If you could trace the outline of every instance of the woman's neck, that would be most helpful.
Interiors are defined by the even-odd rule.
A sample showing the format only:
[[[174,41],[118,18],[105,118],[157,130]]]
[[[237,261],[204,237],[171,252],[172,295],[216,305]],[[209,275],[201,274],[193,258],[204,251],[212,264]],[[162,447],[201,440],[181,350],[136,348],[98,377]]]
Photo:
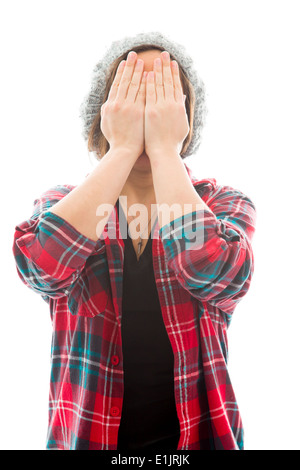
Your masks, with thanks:
[[[155,191],[154,190],[152,175],[151,170],[150,172],[134,171],[134,168],[130,174],[120,193],[120,196],[126,196],[127,200],[130,204],[139,203],[147,205],[152,203],[156,203]]]

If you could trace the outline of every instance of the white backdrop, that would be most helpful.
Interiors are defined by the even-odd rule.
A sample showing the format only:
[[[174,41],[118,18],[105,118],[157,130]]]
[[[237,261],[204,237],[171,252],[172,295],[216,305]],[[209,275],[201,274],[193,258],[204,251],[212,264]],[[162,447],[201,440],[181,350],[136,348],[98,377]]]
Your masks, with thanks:
[[[202,143],[197,153],[185,161],[199,178],[216,178],[218,184],[228,184],[246,193],[255,203],[257,210],[257,224],[253,247],[255,255],[255,272],[249,292],[236,309],[229,331],[229,369],[245,428],[245,449],[300,449],[299,420],[299,303],[299,247],[298,186],[300,80],[299,57],[300,32],[297,0],[238,0],[132,1],[107,2],[87,0],[15,1],[1,3],[0,20],[1,50],[1,198],[2,202],[1,243],[2,248],[0,357],[1,365],[0,404],[1,408],[0,445],[2,449],[44,449],[46,440],[50,362],[51,323],[47,304],[37,295],[24,286],[18,277],[12,252],[14,227],[31,216],[34,199],[54,184],[80,184],[94,164],[81,135],[79,105],[89,89],[92,70],[113,40],[141,32],[160,31],[186,47],[206,85],[209,112]]]

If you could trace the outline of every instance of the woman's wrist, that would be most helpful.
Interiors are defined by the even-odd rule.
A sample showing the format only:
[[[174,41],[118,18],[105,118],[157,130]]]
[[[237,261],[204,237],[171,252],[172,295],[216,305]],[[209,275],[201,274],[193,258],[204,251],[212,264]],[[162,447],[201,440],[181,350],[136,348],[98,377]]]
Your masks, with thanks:
[[[121,146],[111,146],[107,153],[103,156],[110,158],[113,156],[118,155],[122,155],[124,158],[129,159],[135,162],[139,156],[139,152],[136,151],[136,150],[129,147]]]

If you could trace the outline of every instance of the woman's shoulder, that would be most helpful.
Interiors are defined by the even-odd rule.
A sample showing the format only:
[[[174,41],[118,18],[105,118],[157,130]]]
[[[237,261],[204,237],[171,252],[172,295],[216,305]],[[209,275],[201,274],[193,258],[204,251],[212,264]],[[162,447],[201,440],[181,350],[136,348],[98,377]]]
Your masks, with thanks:
[[[49,187],[43,191],[37,199],[46,197],[51,199],[59,196],[60,199],[62,195],[66,195],[67,194],[77,186],[70,184],[57,184]]]
[[[247,200],[254,206],[252,199],[245,192],[238,188],[232,186],[228,184],[219,184],[215,178],[207,178],[202,180],[198,180],[194,186],[197,192],[200,196],[205,195],[209,200],[213,199],[217,199],[217,200],[226,198],[233,199],[240,199]]]

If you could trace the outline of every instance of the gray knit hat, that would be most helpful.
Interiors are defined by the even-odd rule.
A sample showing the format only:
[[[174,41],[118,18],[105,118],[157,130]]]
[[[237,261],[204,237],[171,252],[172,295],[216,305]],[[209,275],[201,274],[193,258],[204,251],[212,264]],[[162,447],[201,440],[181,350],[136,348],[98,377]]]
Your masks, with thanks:
[[[103,103],[105,88],[107,80],[107,72],[111,64],[124,53],[130,51],[133,47],[145,44],[150,44],[160,46],[169,52],[181,66],[192,85],[195,93],[195,100],[192,138],[188,147],[181,157],[184,158],[196,152],[202,140],[202,130],[206,120],[207,110],[205,96],[205,85],[193,67],[193,62],[191,58],[187,53],[185,47],[169,39],[160,32],[150,32],[146,33],[140,33],[133,37],[127,37],[113,42],[102,59],[96,65],[93,70],[92,80],[90,92],[86,96],[80,107],[80,117],[83,121],[83,137],[87,142],[90,129],[95,117]]]

